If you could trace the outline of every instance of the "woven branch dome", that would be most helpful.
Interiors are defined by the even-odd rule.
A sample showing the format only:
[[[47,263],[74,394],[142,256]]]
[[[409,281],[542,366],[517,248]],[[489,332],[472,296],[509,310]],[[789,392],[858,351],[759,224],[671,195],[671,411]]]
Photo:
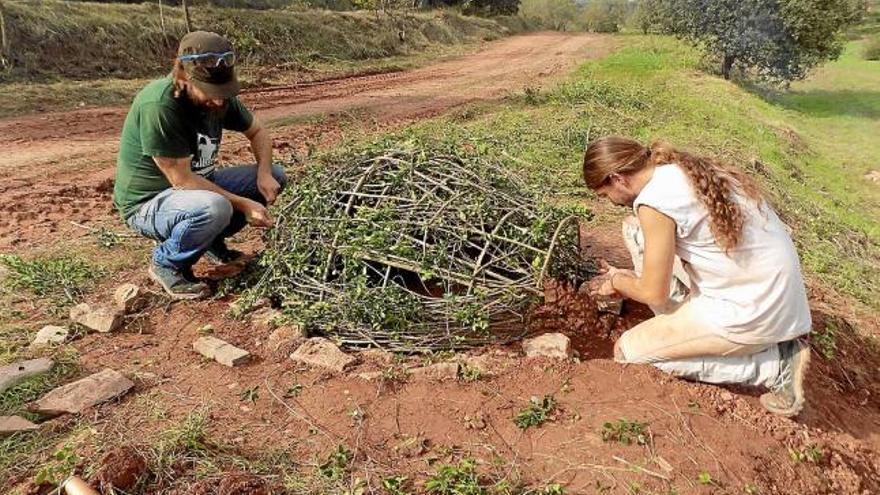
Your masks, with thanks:
[[[276,211],[278,220],[263,254],[247,277],[246,302],[268,297],[283,308],[285,315],[315,333],[330,336],[344,345],[381,347],[389,350],[410,352],[460,348],[521,337],[527,312],[540,295],[545,277],[586,279],[586,269],[578,253],[577,220],[589,214],[582,208],[561,208],[542,203],[533,190],[501,164],[457,151],[409,148],[379,149],[306,170],[285,192]]]

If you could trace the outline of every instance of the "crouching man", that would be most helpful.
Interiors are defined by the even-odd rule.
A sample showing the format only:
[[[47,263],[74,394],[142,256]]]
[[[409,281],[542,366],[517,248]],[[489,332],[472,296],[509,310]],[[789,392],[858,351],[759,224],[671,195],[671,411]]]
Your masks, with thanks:
[[[213,263],[229,263],[240,257],[241,253],[227,248],[225,240],[249,224],[259,227],[271,227],[275,222],[265,206],[274,201],[286,182],[282,167],[272,164],[271,139],[268,132],[237,98],[240,88],[235,72],[235,56],[232,45],[219,34],[199,31],[187,34],[181,40],[170,76],[150,83],[137,94],[125,121],[121,136],[114,190],[114,204],[130,228],[158,242],[148,272],[173,298],[194,299],[208,295],[208,286],[194,277],[191,268],[202,255]],[[243,132],[250,142],[257,165],[220,168],[214,167],[224,129]]]
[[[768,411],[785,416],[796,416],[804,406],[803,380],[809,360],[809,347],[802,337],[811,330],[811,318],[797,254],[787,229],[747,175],[723,164],[660,144],[647,147],[630,139],[610,136],[591,143],[584,157],[584,178],[589,189],[617,204],[632,207],[636,216],[628,218],[623,225],[624,240],[632,256],[635,270],[611,268],[591,283],[595,294],[618,295],[648,304],[657,315],[625,332],[615,344],[615,360],[627,363],[649,363],[676,376],[711,383],[736,383],[770,388],[759,400]]]

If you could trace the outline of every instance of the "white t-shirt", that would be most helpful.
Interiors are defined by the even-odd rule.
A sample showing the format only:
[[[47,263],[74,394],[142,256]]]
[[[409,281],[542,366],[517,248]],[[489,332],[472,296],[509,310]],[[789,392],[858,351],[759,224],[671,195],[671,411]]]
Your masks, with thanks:
[[[710,229],[708,212],[699,201],[683,170],[676,164],[656,166],[653,176],[636,198],[633,207],[637,214],[640,205],[648,206],[671,218],[676,223],[676,254],[685,262],[684,266],[691,279],[691,302],[695,314],[721,336],[736,343],[749,344],[774,343],[793,339],[810,331],[812,323],[797,253],[786,228],[771,207],[765,203],[760,209],[750,200],[740,195],[734,195],[746,217],[741,242],[726,255],[716,241]]]

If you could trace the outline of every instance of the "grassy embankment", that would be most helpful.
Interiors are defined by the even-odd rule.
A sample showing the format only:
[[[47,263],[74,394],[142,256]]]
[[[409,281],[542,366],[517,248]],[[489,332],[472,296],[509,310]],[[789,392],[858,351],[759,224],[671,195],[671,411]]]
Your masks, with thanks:
[[[489,103],[417,125],[394,136],[401,138],[432,139],[436,136],[474,146],[518,169],[547,190],[565,200],[594,201],[581,187],[579,164],[584,145],[591,138],[610,133],[630,135],[643,140],[662,139],[699,152],[712,154],[746,167],[764,184],[774,205],[792,226],[807,275],[815,283],[849,297],[855,307],[876,314],[880,298],[880,198],[876,185],[863,179],[864,173],[880,164],[880,149],[873,144],[879,134],[880,64],[860,58],[861,40],[851,43],[841,60],[828,64],[808,80],[795,85],[791,91],[765,97],[698,71],[698,53],[669,38],[632,36],[620,39],[626,46],[608,58],[583,65],[568,81],[555,88],[532,88],[501,103]],[[233,467],[278,475],[297,494],[309,478],[321,475],[307,471],[292,472],[283,455],[265,459],[246,459],[236,455],[233,448],[213,446],[203,437],[205,429],[201,422],[197,440],[171,453],[192,458],[197,472],[203,476]],[[0,471],[32,472],[58,445],[69,444],[76,450],[89,450],[109,440],[87,435],[88,419],[83,419],[75,429],[39,433],[0,440]],[[4,399],[0,414],[20,413],[23,401],[44,385],[25,384]],[[154,438],[153,454],[167,453],[168,438],[181,439],[180,431],[190,431],[188,419],[183,427]],[[6,351],[3,360],[23,355],[20,346],[28,341],[22,333]],[[148,245],[132,248],[124,243],[111,249],[145,253]],[[615,213],[599,215],[597,221],[615,221]],[[156,455],[153,462],[165,462],[169,459]],[[195,417],[206,422],[201,411]],[[38,326],[23,330],[31,334]]]
[[[157,4],[104,4],[80,2],[12,0],[6,2],[8,28],[14,63],[12,68],[0,72],[0,118],[29,113],[99,105],[125,105],[145,81],[168,72],[179,39],[185,32],[182,11],[178,8],[164,7],[165,27],[163,31]],[[239,73],[246,86],[307,81],[354,74],[400,70],[432,61],[438,57],[462,53],[481,41],[495,39],[526,27],[522,21],[514,18],[492,20],[463,16],[454,12],[436,11],[388,15],[370,12],[292,11],[263,11],[215,8],[199,6],[191,9],[194,29],[212,30],[228,36],[233,42],[241,59]]]

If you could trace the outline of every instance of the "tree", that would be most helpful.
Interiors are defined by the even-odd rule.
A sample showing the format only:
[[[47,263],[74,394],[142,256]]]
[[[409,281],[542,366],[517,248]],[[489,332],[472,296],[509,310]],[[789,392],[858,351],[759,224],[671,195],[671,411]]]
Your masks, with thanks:
[[[3,2],[0,0],[0,67],[5,67],[10,64],[10,54],[9,43],[7,33],[5,14]]]
[[[587,30],[594,32],[607,33],[611,33],[618,32],[626,17],[629,9],[629,2],[625,0],[592,0],[583,7],[582,19],[584,26]]]
[[[842,32],[844,28],[858,21],[865,12],[866,6],[863,0],[659,0],[666,18],[661,20],[667,29],[680,37],[705,46],[710,53],[719,57],[721,75],[728,80],[735,67],[751,70],[759,79],[786,82],[805,77],[809,69],[826,60],[836,59],[843,50]]]
[[[520,7],[520,13],[523,17],[534,19],[553,30],[564,31],[570,26],[574,24],[578,16],[578,8],[572,0],[524,0]]]

